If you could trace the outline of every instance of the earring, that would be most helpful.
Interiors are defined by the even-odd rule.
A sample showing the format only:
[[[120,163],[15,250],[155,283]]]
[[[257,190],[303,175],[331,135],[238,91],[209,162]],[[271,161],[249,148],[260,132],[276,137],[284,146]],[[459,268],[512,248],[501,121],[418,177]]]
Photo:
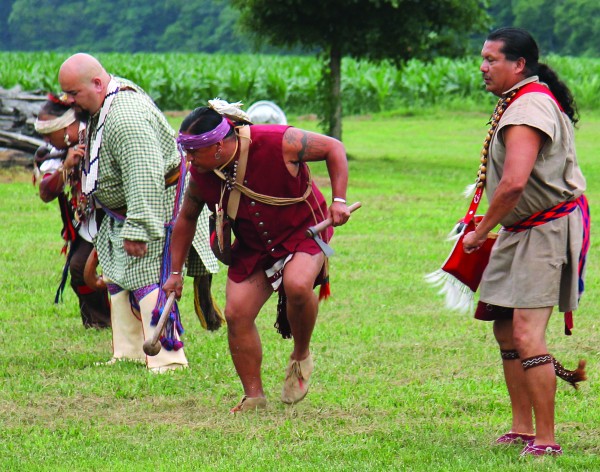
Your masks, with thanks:
[[[221,150],[220,146],[217,150],[217,152],[215,154],[215,160],[217,160],[221,159],[222,155],[221,154]]]
[[[69,147],[74,143],[71,143],[69,138],[67,129],[65,129],[64,140],[65,143],[67,147]]]

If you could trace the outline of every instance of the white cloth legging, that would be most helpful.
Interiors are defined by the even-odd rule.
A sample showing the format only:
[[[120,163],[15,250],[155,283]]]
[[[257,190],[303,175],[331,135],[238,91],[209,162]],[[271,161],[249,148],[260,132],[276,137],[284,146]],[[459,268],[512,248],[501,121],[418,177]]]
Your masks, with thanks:
[[[113,347],[113,357],[117,359],[127,359],[145,362],[148,368],[162,367],[171,364],[187,365],[188,364],[183,348],[177,351],[168,351],[162,347],[157,356],[147,356],[142,349],[144,341],[152,337],[155,327],[150,325],[152,317],[152,312],[156,305],[159,289],[157,288],[145,296],[139,301],[140,311],[131,306],[129,297],[131,292],[123,290],[111,297],[111,316]]]

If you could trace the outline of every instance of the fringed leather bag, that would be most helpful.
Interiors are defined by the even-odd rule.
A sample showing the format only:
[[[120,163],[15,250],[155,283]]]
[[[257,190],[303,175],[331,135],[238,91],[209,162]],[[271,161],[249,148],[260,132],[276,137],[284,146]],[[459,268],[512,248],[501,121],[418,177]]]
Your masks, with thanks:
[[[426,276],[426,280],[433,285],[441,287],[439,293],[445,296],[445,303],[448,308],[460,311],[468,311],[473,308],[474,295],[478,288],[485,269],[489,261],[490,255],[498,235],[494,233],[488,233],[487,239],[479,249],[470,253],[464,253],[463,240],[465,235],[475,230],[477,224],[482,217],[478,215],[470,220],[467,224],[461,223],[461,231],[449,256],[440,269]]]
[[[488,263],[491,251],[498,235],[495,233],[488,233],[488,237],[484,244],[476,251],[465,254],[462,243],[465,235],[475,230],[474,220],[471,220],[458,240],[453,250],[447,260],[442,267],[442,270],[453,276],[458,280],[468,287],[474,292],[477,290],[484,271]]]

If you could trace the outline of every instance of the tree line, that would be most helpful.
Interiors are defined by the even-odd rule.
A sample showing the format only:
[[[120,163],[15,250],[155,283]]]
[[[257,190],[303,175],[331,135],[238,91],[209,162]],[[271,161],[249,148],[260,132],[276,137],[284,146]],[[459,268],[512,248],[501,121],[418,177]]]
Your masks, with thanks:
[[[191,0],[167,0],[161,3],[144,0],[90,0],[84,1],[38,0],[16,0],[1,4],[6,13],[6,29],[0,38],[23,51],[53,50],[57,51],[82,50],[90,52],[202,52],[215,53],[264,52],[271,46],[271,52],[306,51],[320,58],[321,68],[317,99],[323,131],[341,140],[342,109],[342,58],[364,59],[375,62],[388,61],[401,69],[412,58],[429,60],[439,57],[455,57],[476,54],[487,31],[499,26],[515,25],[528,28],[539,41],[543,53],[569,51],[573,54],[595,55],[599,43],[585,43],[588,37],[580,31],[598,35],[581,26],[577,31],[564,29],[565,21],[595,21],[600,5],[597,0],[445,0],[434,1],[396,0]]]
[[[247,30],[241,30],[238,21],[240,12],[234,0],[167,0],[160,2],[140,0],[0,0],[0,51],[40,51],[44,50],[106,52],[198,52],[217,53],[268,52],[272,53],[301,52],[300,45],[293,49],[269,45]],[[564,55],[600,57],[600,1],[592,0],[482,0],[477,2],[481,10],[487,14],[486,26],[488,30],[501,26],[519,26],[528,29],[538,41],[544,54],[551,53]],[[309,0],[303,1],[277,0],[277,4],[296,6],[305,3],[307,9],[327,9],[330,2]],[[483,34],[469,43],[470,53],[477,53]],[[431,1],[431,5],[437,8],[444,3]]]
[[[95,52],[165,52],[169,51],[190,52],[245,52],[249,50],[249,43],[244,36],[237,33],[235,24],[238,15],[226,0],[168,0],[160,2],[139,0],[0,0],[0,49],[8,51],[70,51],[77,50]]]

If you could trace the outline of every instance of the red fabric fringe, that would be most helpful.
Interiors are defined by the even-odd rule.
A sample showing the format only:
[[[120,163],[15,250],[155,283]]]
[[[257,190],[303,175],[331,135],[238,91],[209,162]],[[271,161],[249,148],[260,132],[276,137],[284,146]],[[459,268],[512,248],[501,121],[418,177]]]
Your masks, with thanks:
[[[331,294],[330,286],[329,281],[325,281],[325,282],[321,284],[319,294],[319,301],[324,300],[326,300]]]

